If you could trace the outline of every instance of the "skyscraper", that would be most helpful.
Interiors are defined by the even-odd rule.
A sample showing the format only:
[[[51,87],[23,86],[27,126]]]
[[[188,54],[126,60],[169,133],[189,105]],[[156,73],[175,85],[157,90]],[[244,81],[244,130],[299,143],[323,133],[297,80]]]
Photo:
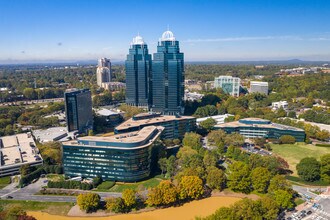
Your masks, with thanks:
[[[98,60],[98,65],[96,73],[97,77],[97,85],[101,87],[102,87],[102,83],[110,82],[111,80],[111,64],[110,59],[104,58],[102,58]]]
[[[184,101],[183,103],[184,95],[184,54],[180,53],[179,42],[175,38],[172,32],[168,30],[162,34],[162,36],[158,43],[157,49],[157,53],[155,53],[153,58],[152,65],[152,110],[156,112],[160,112],[163,114],[171,115],[178,114],[183,114],[184,110]]]
[[[92,105],[91,92],[87,89],[77,90],[79,89],[72,89],[66,91],[64,95],[65,97],[65,107],[67,126],[69,132],[78,130],[79,132],[83,132],[87,133],[87,131],[93,129],[93,120]]]
[[[126,104],[143,108],[149,109],[152,100],[151,86],[151,56],[148,52],[148,48],[144,41],[142,37],[138,35],[133,40],[130,47],[125,64],[126,70]]]

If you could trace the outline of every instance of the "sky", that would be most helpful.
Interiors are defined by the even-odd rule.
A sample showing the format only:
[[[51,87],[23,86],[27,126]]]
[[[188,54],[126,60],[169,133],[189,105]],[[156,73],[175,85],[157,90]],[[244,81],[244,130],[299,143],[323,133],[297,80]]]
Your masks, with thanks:
[[[330,61],[330,1],[326,0],[161,0],[14,0],[0,0],[0,63],[11,63],[88,60],[96,60],[103,56],[115,61],[124,61],[133,37],[139,33],[148,45],[150,53],[156,52],[157,43],[163,32],[169,28],[180,43],[180,49],[185,55],[185,61],[243,61],[299,59],[317,61]]]

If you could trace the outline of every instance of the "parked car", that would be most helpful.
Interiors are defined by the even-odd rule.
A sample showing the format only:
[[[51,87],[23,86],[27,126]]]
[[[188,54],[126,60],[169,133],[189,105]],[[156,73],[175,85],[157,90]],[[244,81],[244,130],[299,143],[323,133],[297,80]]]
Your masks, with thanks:
[[[8,195],[6,198],[9,199],[13,199],[13,197]]]

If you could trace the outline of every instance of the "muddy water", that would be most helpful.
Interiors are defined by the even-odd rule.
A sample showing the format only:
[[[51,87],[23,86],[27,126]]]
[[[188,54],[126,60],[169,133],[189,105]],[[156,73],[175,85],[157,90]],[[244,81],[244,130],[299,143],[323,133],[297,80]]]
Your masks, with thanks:
[[[96,217],[92,216],[88,217],[72,217],[51,215],[43,212],[28,212],[28,215],[32,215],[38,220],[71,220],[86,219],[93,220],[91,219],[100,220],[173,220],[177,219],[182,220],[193,220],[197,216],[204,217],[213,213],[220,207],[226,207],[241,199],[240,198],[230,197],[211,197],[202,200],[196,201],[191,202],[179,207],[173,207],[135,214],[125,214],[113,216],[105,217]]]

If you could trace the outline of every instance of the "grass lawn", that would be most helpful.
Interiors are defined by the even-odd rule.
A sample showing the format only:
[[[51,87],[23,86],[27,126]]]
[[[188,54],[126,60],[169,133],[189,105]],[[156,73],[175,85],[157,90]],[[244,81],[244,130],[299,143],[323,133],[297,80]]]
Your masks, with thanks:
[[[53,181],[64,181],[65,179],[63,174],[47,174],[46,176],[48,180]]]
[[[0,189],[1,189],[10,184],[11,182],[11,180],[9,176],[5,176],[7,177],[1,177],[0,180]]]
[[[152,178],[144,181],[133,183],[117,183],[108,191],[115,192],[121,192],[126,189],[131,189],[139,191],[154,187],[158,185],[161,181],[161,179],[157,178]]]
[[[9,200],[0,200],[0,206],[5,208],[4,209],[10,208],[12,206],[21,206],[23,210],[30,211],[41,211],[46,212],[50,214],[57,215],[66,215],[71,208],[72,208],[74,204],[73,203],[65,202],[45,202],[29,201]]]
[[[307,186],[305,185],[312,186],[327,186],[330,184],[321,180],[312,182],[310,182],[304,181],[304,180],[298,177],[294,176],[286,176],[286,179],[295,184],[296,185]]]
[[[306,157],[313,157],[319,160],[321,156],[325,154],[330,153],[330,148],[324,147],[320,147],[309,144],[301,143],[298,143],[294,144],[271,144],[272,151],[277,155],[285,159],[288,163],[290,168],[293,172],[292,176],[297,176],[296,166],[300,161],[302,159]]]

